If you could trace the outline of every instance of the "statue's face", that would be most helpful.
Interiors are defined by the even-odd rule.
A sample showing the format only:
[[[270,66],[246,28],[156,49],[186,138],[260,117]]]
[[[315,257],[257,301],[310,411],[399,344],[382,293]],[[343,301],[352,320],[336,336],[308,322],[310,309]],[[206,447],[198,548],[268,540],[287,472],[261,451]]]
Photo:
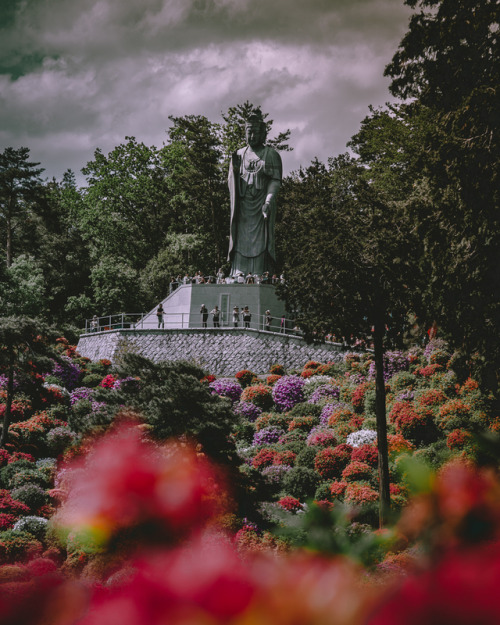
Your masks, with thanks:
[[[245,126],[246,132],[246,137],[249,147],[255,148],[263,145],[265,139],[265,135],[263,127],[260,123],[252,123]]]

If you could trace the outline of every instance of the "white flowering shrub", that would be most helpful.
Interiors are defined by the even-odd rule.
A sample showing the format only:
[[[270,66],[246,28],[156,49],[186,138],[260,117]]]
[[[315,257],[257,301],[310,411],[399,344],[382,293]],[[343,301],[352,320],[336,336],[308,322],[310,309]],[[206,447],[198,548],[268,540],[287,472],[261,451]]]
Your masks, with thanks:
[[[357,431],[350,434],[347,437],[346,443],[354,448],[359,447],[365,444],[371,444],[376,440],[377,436],[377,432],[375,430],[364,429]]]

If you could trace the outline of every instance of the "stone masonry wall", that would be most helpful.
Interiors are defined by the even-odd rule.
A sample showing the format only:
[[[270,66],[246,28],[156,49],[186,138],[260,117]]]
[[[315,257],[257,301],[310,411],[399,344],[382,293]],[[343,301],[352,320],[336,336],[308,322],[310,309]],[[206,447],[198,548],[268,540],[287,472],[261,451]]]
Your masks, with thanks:
[[[125,329],[81,335],[78,345],[78,352],[94,361],[105,358],[115,362],[125,351],[138,353],[156,362],[165,360],[170,361],[182,359],[193,361],[216,375],[233,376],[238,370],[249,369],[258,374],[266,374],[272,364],[280,363],[288,369],[301,368],[309,360],[316,360],[321,362],[334,361],[341,359],[341,347],[337,344],[308,345],[302,338],[254,330],[229,328],[218,329],[148,330],[131,330]]]

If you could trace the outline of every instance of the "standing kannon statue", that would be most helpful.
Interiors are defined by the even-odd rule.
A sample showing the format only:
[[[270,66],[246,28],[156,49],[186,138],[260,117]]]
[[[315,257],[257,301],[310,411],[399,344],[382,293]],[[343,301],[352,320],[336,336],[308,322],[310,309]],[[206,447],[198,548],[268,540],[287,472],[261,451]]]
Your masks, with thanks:
[[[260,109],[256,109],[249,116],[245,124],[247,145],[233,153],[230,163],[228,180],[231,204],[230,238],[228,259],[231,263],[231,275],[235,277],[240,271],[245,277],[248,273],[261,275],[265,272],[274,273],[276,263],[274,229],[276,214],[276,196],[281,185],[282,173],[282,164],[280,155],[274,148],[265,145],[267,130]]]

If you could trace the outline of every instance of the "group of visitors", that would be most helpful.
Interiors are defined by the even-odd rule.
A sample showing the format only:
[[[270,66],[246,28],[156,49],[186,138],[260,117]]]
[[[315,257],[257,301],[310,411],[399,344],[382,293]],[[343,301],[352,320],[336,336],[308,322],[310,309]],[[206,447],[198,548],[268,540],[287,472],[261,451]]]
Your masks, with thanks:
[[[245,276],[242,272],[238,272],[233,276],[226,277],[221,267],[216,275],[203,276],[201,271],[197,271],[194,276],[189,276],[187,272],[183,277],[180,273],[177,277],[171,277],[169,285],[169,292],[171,293],[176,290],[179,286],[190,284],[232,284],[236,283],[243,284],[269,284],[276,285],[285,283],[285,277],[283,272],[279,277],[277,274],[270,275],[268,271],[261,274],[253,274],[249,273]]]

